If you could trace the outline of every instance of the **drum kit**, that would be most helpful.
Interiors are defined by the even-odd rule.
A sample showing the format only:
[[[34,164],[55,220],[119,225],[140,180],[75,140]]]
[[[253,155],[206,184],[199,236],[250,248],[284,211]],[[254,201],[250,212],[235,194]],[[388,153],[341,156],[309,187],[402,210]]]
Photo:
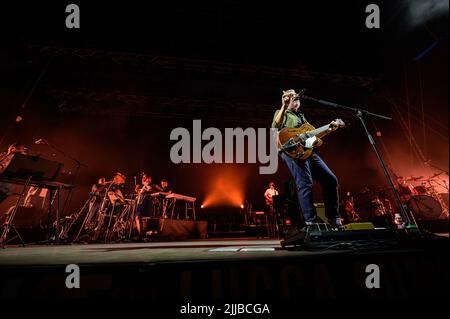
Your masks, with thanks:
[[[443,187],[448,191],[448,184],[444,181],[436,178],[444,173],[438,173],[425,178],[423,176],[397,177],[397,183],[396,188],[402,203],[418,222],[423,221],[429,221],[448,218],[448,205],[445,201],[441,193],[437,191],[438,187]],[[370,220],[383,220],[393,225],[395,213],[399,210],[395,203],[393,191],[388,187],[381,187],[373,189],[366,188],[353,195],[356,211],[364,211],[368,213],[365,217]],[[353,213],[353,217],[349,216],[350,221],[359,221]],[[412,183],[418,184],[415,187]]]

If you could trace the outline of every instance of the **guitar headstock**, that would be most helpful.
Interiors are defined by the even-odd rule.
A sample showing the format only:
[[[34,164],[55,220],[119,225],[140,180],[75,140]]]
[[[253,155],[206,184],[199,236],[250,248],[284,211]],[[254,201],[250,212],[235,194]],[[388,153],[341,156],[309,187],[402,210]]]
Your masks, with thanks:
[[[337,119],[333,120],[330,124],[332,126],[337,127],[335,128],[340,127],[345,127],[346,124],[345,123],[342,119]]]

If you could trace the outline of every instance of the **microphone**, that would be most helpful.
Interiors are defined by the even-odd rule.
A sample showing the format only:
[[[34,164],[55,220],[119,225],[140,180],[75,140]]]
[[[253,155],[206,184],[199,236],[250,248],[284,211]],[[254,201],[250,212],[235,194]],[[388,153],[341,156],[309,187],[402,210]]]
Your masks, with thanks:
[[[304,97],[304,96],[306,89],[304,88],[300,90],[295,97],[294,100],[299,100]]]
[[[299,91],[298,96],[303,97],[305,93],[306,89],[304,88],[303,88]]]

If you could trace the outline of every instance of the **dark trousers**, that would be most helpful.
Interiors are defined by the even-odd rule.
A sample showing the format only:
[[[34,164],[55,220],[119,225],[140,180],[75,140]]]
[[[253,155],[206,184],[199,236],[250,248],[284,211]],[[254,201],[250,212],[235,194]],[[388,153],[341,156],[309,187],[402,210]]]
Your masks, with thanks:
[[[295,181],[297,189],[297,194],[301,210],[305,220],[305,222],[312,222],[316,220],[317,213],[313,204],[312,188],[313,186],[313,179],[321,184],[323,193],[325,208],[325,214],[328,219],[333,219],[339,217],[338,206],[339,199],[338,190],[338,181],[336,177],[321,158],[316,154],[314,154],[305,161],[294,160],[285,153],[281,153],[281,157],[288,167]]]

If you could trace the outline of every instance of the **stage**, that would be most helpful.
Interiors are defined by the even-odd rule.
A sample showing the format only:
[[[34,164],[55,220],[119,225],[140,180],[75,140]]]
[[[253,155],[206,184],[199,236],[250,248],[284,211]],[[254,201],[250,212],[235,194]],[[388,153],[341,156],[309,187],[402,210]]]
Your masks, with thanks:
[[[241,301],[293,301],[303,297],[310,300],[325,299],[345,299],[370,300],[414,298],[441,299],[448,297],[448,235],[408,243],[401,243],[375,248],[351,246],[316,250],[294,249],[282,249],[279,240],[259,240],[250,238],[169,242],[36,246],[22,247],[8,247],[0,251],[0,298],[71,299],[75,298],[126,299],[143,299],[155,302],[177,302],[185,300],[216,302],[222,300]],[[67,275],[66,266],[70,264],[77,264],[80,270],[80,289],[68,289],[65,284]],[[376,264],[380,270],[380,289],[369,289],[366,285],[366,266]]]

